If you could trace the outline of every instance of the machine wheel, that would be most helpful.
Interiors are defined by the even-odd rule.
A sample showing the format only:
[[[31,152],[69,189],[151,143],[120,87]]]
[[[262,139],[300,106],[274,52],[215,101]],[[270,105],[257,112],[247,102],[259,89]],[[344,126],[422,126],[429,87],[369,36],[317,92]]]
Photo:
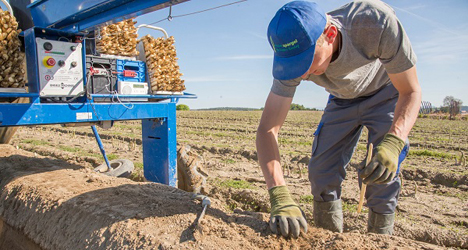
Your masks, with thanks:
[[[206,172],[203,170],[201,157],[192,151],[190,151],[190,146],[186,146],[184,145],[179,148],[177,156],[177,168],[178,188],[188,192],[203,193],[206,185]]]
[[[111,166],[112,170],[108,171],[106,163],[104,163],[94,169],[97,172],[102,173],[109,176],[120,177],[129,177],[133,171],[134,170],[134,166],[133,162],[127,159],[117,159],[109,162]]]

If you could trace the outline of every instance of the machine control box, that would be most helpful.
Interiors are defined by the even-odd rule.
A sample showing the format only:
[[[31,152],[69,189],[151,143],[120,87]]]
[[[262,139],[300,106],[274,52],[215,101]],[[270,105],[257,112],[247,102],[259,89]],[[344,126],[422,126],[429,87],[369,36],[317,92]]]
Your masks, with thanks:
[[[148,83],[144,82],[135,82],[123,81],[119,81],[118,84],[119,90],[119,94],[130,95],[144,95],[148,94]]]
[[[146,82],[142,82],[118,81],[118,93],[124,95],[147,95],[148,93],[148,83]],[[148,101],[148,98],[120,98],[124,101]]]
[[[40,86],[40,97],[68,97],[75,96],[83,91],[83,78],[84,74],[83,70],[82,53],[82,44],[78,43],[62,41],[50,40],[40,38],[36,38],[36,42],[38,58],[38,67]]]

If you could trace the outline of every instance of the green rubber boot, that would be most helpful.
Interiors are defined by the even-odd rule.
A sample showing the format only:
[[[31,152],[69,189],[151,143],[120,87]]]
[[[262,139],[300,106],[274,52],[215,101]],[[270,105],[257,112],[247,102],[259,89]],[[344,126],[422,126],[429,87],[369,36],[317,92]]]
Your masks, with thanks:
[[[395,214],[394,213],[390,214],[380,214],[376,213],[371,210],[369,210],[368,219],[368,232],[370,233],[383,234],[392,235],[393,231]]]
[[[343,221],[342,204],[340,199],[334,201],[326,202],[314,201],[314,209],[313,214],[315,225],[322,228],[335,232],[343,233]]]

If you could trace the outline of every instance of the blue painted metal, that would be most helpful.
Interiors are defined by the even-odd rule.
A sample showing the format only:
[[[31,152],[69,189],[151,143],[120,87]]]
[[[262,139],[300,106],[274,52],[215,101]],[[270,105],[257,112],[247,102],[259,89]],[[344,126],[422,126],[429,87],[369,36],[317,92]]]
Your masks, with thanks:
[[[168,103],[168,116],[164,119],[148,119],[142,120],[142,135],[144,170],[144,175],[147,180],[161,183],[165,183],[171,186],[176,186],[177,174],[177,168],[176,129],[176,107],[175,103]]]
[[[184,93],[181,95],[130,95],[118,94],[114,95],[108,94],[95,94],[91,95],[91,97],[96,98],[106,97],[107,98],[112,98],[112,96],[120,98],[146,98],[161,99],[165,99],[184,98],[182,99],[188,98],[192,99],[197,98],[197,96],[193,94],[188,93]]]
[[[0,98],[16,98],[23,97],[38,98],[39,96],[39,94],[35,93],[24,93],[6,92],[0,92]]]
[[[117,73],[117,77],[118,81],[122,81],[141,82],[145,82],[146,70],[146,66],[145,62],[140,61],[136,61],[122,60],[118,59],[116,62]],[[123,72],[125,71],[123,70],[131,70],[135,72],[136,76],[134,77],[125,77]]]
[[[26,51],[28,81],[28,93],[0,92],[0,98],[11,98],[26,97],[30,98],[30,103],[0,103],[0,127],[7,126],[18,126],[113,121],[130,120],[142,120],[143,155],[145,176],[148,180],[176,186],[176,162],[177,157],[176,146],[176,104],[180,98],[196,98],[194,94],[172,95],[125,95],[91,94],[87,96],[63,97],[60,103],[51,103],[52,99],[47,99],[40,96],[41,91],[36,43],[36,37],[54,40],[59,40],[65,38],[75,42],[79,41],[85,36],[80,31],[89,31],[101,25],[106,25],[180,3],[189,0],[100,0],[90,1],[38,0],[29,6],[36,26],[23,32]],[[110,167],[102,143],[95,127],[91,126],[106,163]],[[118,101],[110,103],[95,103],[93,98],[107,97]],[[148,102],[121,102],[121,98],[139,98],[151,100]],[[83,69],[86,69],[85,50],[83,48]],[[86,87],[86,70],[83,70],[84,87]],[[81,46],[86,47],[84,39]]]
[[[38,103],[16,104],[0,104],[0,112],[4,115],[2,126],[38,125],[71,123],[82,122],[93,122],[115,120],[127,120],[146,119],[164,117],[168,116],[168,103],[160,103],[136,102],[132,103],[130,110],[128,102],[125,106],[119,103],[91,103]]]
[[[106,153],[99,135],[95,126],[94,124],[92,127],[91,125],[92,130],[94,134],[99,147],[104,159],[106,164],[108,168],[108,171],[111,171],[112,169],[108,159]]]
[[[168,95],[170,94],[165,95],[159,94],[161,95],[132,95],[114,94],[116,95],[108,94],[91,94],[90,97],[93,98],[109,97],[122,98],[141,98],[164,99],[171,99],[175,98],[190,99],[195,99],[198,97],[194,94],[186,93],[184,93],[180,95]],[[0,92],[0,98],[4,98],[33,97],[39,97],[39,95],[35,93],[27,93],[7,92]]]
[[[70,31],[88,31],[92,30],[97,26],[118,22],[127,19],[135,17],[154,11],[184,2],[189,0],[106,0],[84,1],[45,0],[41,0],[33,3],[29,6],[33,20],[35,26],[46,27]]]

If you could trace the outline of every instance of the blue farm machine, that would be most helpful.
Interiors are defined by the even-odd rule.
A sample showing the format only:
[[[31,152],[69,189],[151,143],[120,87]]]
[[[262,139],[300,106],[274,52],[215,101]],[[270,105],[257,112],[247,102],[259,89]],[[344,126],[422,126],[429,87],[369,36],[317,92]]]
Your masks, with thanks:
[[[0,55],[4,60],[1,70],[3,73],[14,72],[13,76],[2,77],[0,84],[0,139],[7,140],[18,126],[61,124],[65,126],[91,126],[106,163],[104,165],[110,172],[114,168],[108,160],[95,126],[111,127],[115,121],[141,120],[144,174],[147,180],[168,185],[175,186],[177,177],[176,104],[180,98],[196,98],[196,96],[182,91],[157,91],[153,88],[154,82],[154,74],[149,74],[144,45],[136,44],[139,55],[132,54],[128,49],[117,51],[97,42],[104,37],[103,32],[126,32],[126,29],[106,30],[110,25],[124,22],[141,15],[178,4],[187,0],[97,0],[93,1],[47,0],[11,0],[7,2],[2,0],[15,17],[22,32],[15,34],[11,29],[3,32],[17,36],[23,46],[18,47],[0,42],[0,46],[6,53]],[[10,63],[18,50],[24,51],[26,71],[25,84],[21,85],[16,82],[20,71]],[[167,39],[167,34],[163,29],[147,25],[139,25],[137,29],[142,27],[159,29]],[[12,28],[5,24],[2,28]],[[7,39],[0,35],[0,40]],[[128,38],[135,40],[135,35]]]

